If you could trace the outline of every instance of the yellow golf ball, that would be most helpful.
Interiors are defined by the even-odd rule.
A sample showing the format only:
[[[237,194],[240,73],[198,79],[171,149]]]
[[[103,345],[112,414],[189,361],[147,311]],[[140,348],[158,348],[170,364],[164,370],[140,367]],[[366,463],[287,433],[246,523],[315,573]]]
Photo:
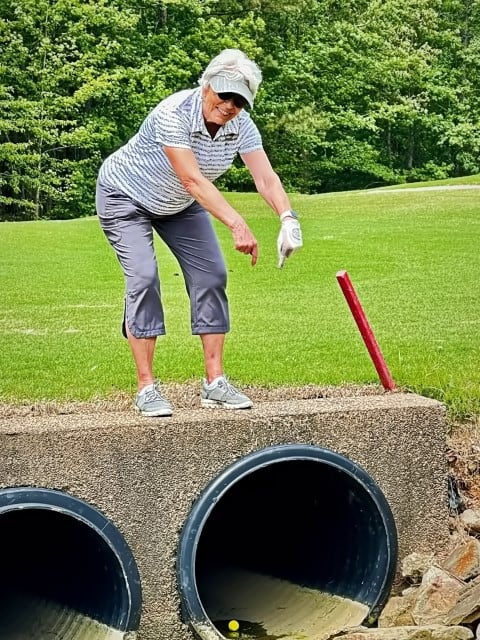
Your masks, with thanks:
[[[238,621],[236,620],[230,620],[228,624],[228,629],[231,631],[238,631],[239,627],[240,626]]]

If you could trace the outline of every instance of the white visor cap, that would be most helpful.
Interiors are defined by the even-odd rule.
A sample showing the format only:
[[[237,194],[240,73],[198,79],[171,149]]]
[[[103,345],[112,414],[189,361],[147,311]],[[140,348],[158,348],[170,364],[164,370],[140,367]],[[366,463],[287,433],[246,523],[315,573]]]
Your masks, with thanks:
[[[210,79],[209,84],[216,93],[234,93],[244,97],[247,101],[250,107],[253,107],[254,100],[253,95],[248,86],[245,82],[231,79],[224,75],[215,75]]]

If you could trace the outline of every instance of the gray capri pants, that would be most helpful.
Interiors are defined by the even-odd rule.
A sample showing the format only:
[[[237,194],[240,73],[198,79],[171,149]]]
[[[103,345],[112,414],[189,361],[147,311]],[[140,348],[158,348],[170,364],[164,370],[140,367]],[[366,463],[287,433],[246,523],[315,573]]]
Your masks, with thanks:
[[[100,224],[120,263],[125,277],[126,289],[124,317],[133,336],[140,338],[153,337],[166,334],[157,261],[154,250],[153,235],[154,229],[177,259],[183,274],[186,288],[190,301],[192,334],[226,333],[230,330],[228,303],[226,293],[227,275],[225,263],[209,214],[196,202],[177,214],[165,216],[157,216],[147,211],[144,207],[116,189],[97,183],[96,206]]]

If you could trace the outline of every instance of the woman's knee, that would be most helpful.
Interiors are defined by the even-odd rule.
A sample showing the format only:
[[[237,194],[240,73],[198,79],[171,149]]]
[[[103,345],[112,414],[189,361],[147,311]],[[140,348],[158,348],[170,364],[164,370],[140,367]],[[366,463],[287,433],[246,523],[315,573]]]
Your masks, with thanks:
[[[197,280],[196,285],[197,289],[210,290],[225,290],[227,283],[227,272],[224,265],[217,264],[214,270],[207,272],[201,272],[200,276]]]
[[[159,279],[157,265],[153,263],[151,264],[144,264],[140,266],[129,276],[127,276],[127,287],[129,291],[138,293],[153,290],[158,292],[159,288]]]

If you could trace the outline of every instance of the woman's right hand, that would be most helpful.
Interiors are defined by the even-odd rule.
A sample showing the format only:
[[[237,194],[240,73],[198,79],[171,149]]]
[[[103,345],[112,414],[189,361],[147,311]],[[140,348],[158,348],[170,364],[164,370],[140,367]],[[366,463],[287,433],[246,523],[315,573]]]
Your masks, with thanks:
[[[247,255],[251,255],[251,265],[253,266],[256,264],[258,256],[258,243],[248,226],[242,218],[231,227],[231,230],[234,242],[234,246],[236,250]]]

